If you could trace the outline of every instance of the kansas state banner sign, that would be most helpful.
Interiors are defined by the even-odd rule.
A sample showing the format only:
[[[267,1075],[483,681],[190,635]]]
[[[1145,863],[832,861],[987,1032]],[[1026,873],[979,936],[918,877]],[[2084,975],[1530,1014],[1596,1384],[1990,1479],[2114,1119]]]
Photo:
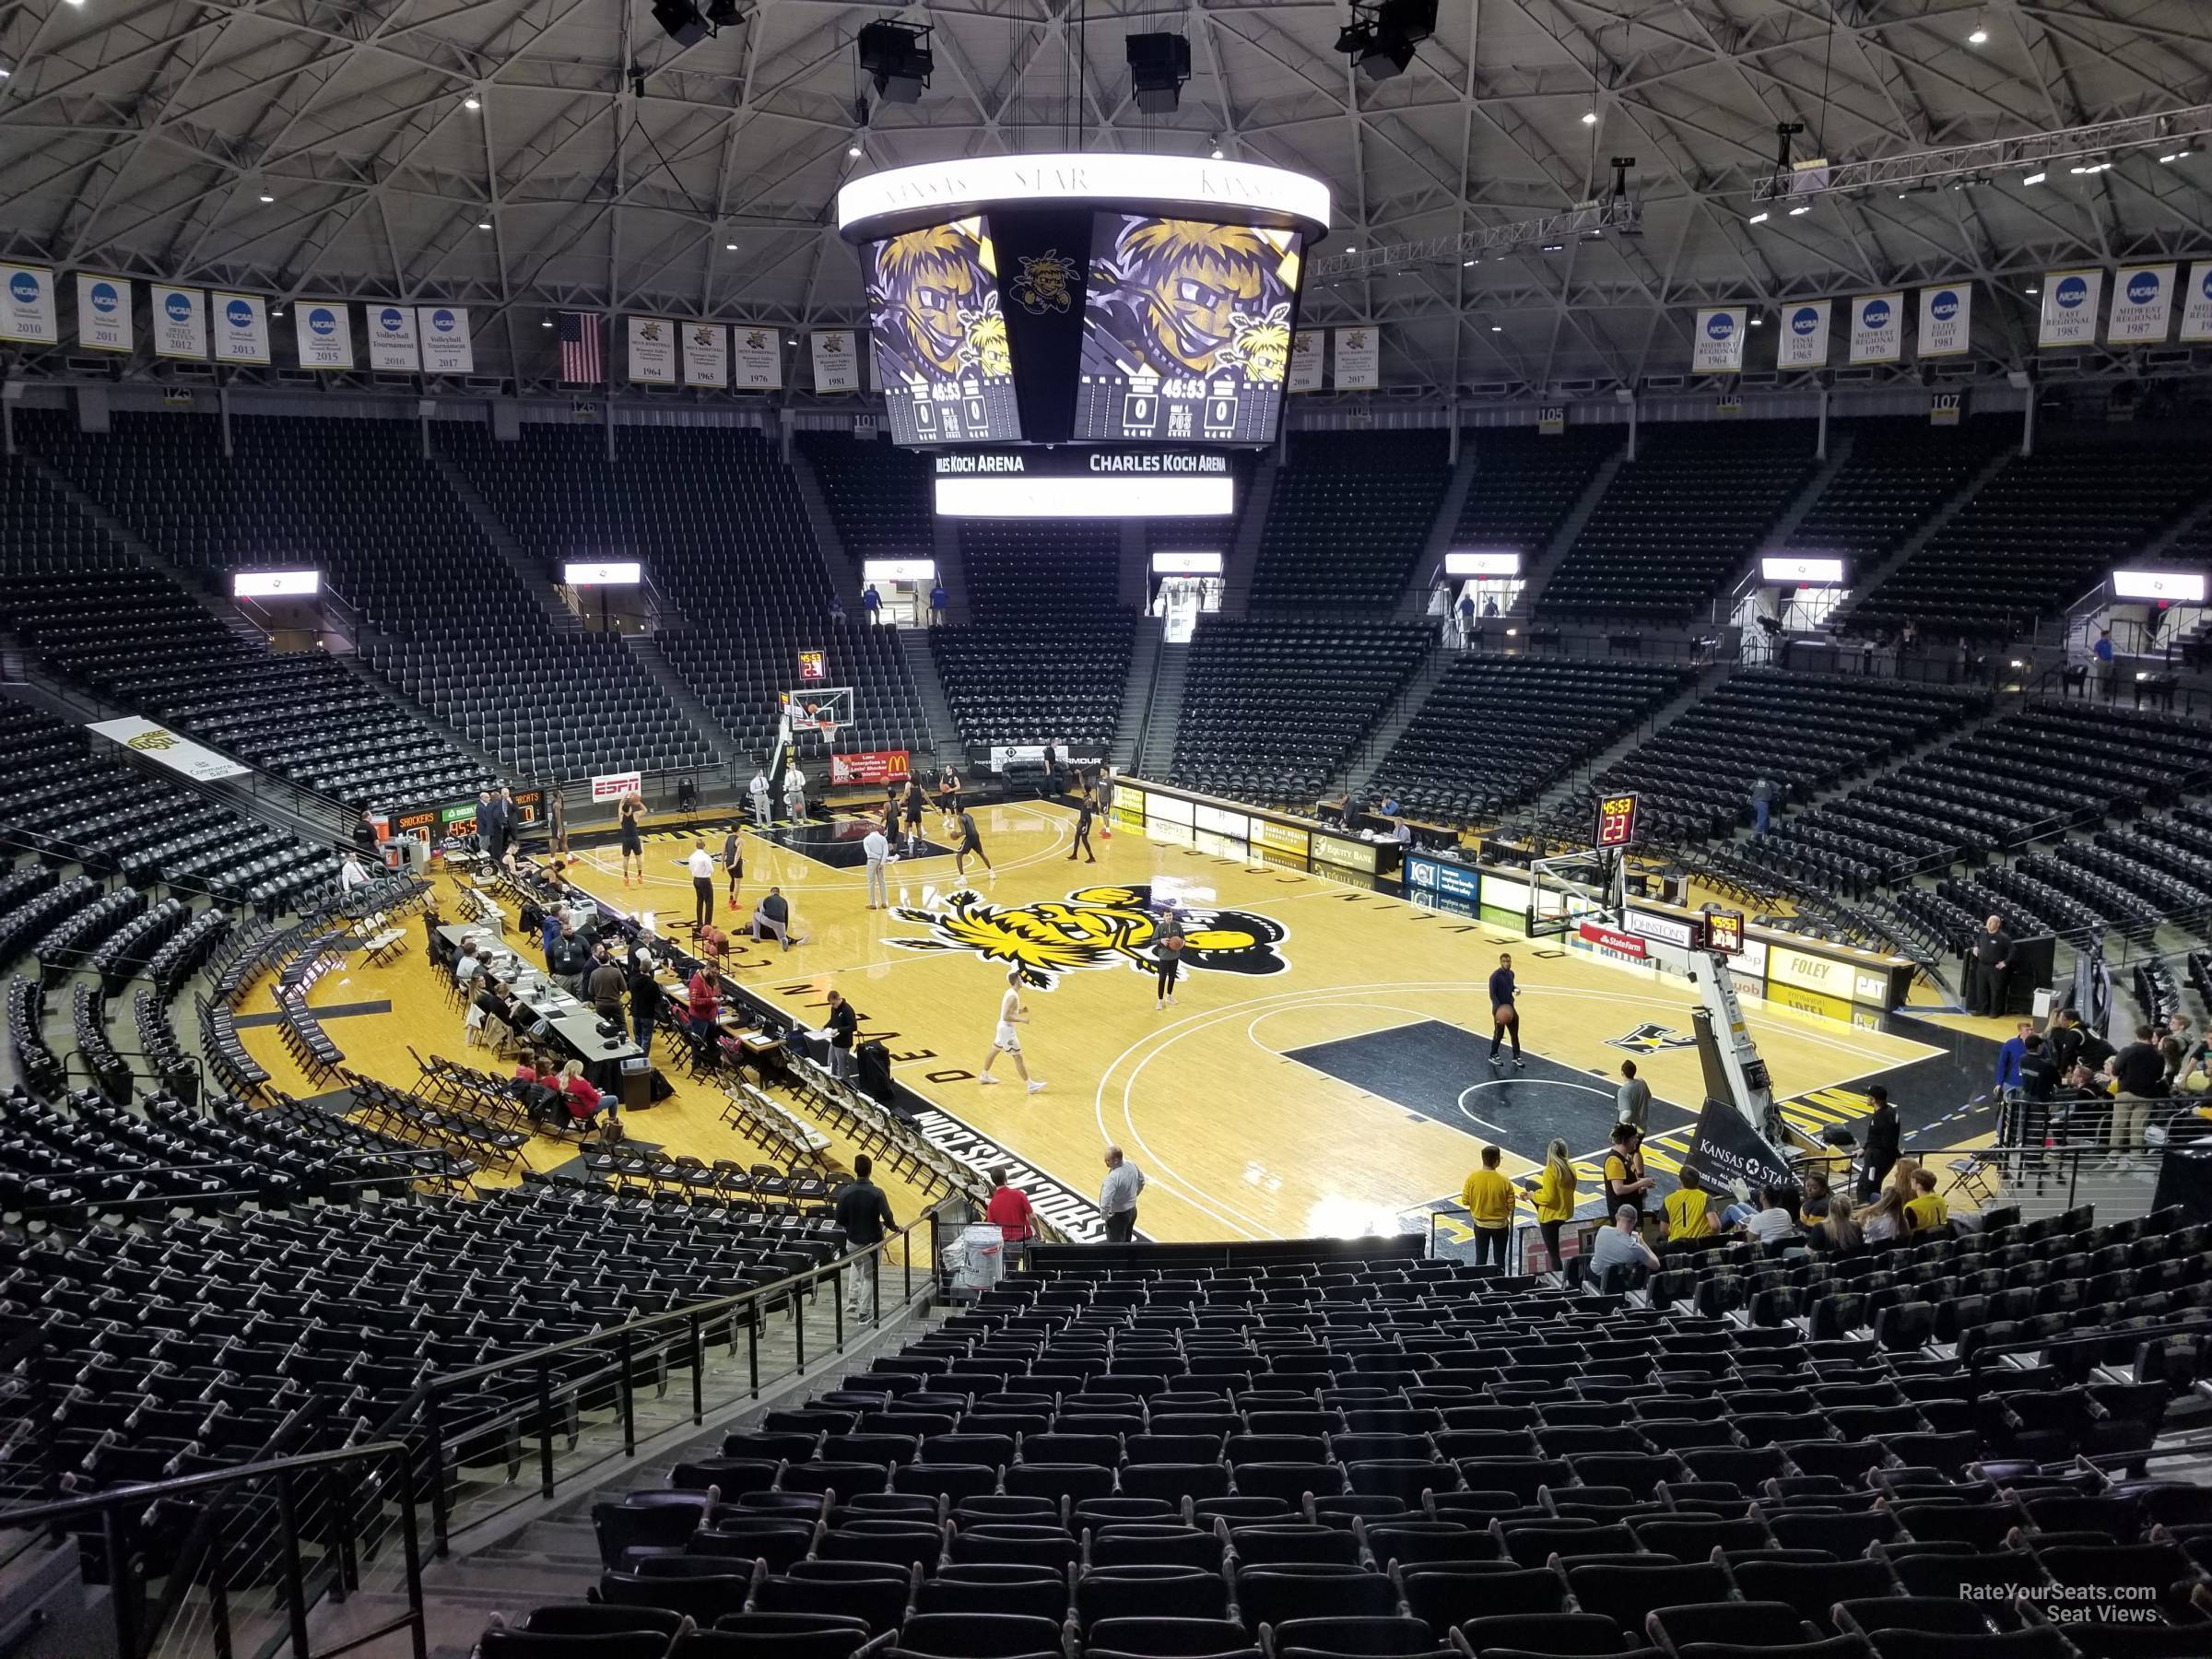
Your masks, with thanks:
[[[78,346],[88,349],[130,353],[134,345],[131,283],[126,279],[79,272],[76,276]]]
[[[1850,302],[1849,362],[1853,365],[1895,362],[1902,356],[1903,317],[1901,291],[1855,296]]]
[[[29,344],[56,344],[59,338],[53,271],[41,266],[7,264],[0,265],[0,340]]]
[[[1825,366],[1829,359],[1831,301],[1826,300],[1788,303],[1781,309],[1781,331],[1777,356],[1778,367],[1788,369],[1818,368]]]
[[[1971,297],[1971,286],[1961,283],[1921,288],[1917,354],[1921,359],[1963,355],[1969,350]]]
[[[1747,333],[1747,307],[1708,308],[1697,312],[1690,371],[1697,374],[1738,373],[1743,370],[1745,340]]]
[[[2163,344],[2169,332],[2177,267],[2174,264],[2124,266],[2117,269],[2107,330],[2108,345]]]
[[[294,304],[295,327],[300,367],[325,371],[349,371],[355,366],[347,306],[342,301],[300,301]]]
[[[373,371],[416,373],[419,368],[417,314],[413,307],[371,301],[365,306],[369,366]]]
[[[2038,345],[2041,348],[2063,348],[2094,345],[2104,272],[2092,269],[2047,273],[2042,288]]]

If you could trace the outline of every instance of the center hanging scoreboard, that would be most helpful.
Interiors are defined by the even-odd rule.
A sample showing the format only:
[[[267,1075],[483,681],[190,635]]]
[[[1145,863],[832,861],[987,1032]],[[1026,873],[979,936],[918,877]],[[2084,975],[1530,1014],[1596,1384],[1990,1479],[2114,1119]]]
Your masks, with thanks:
[[[1600,796],[1597,806],[1593,845],[1600,849],[1619,849],[1633,844],[1636,834],[1639,797],[1634,792]]]

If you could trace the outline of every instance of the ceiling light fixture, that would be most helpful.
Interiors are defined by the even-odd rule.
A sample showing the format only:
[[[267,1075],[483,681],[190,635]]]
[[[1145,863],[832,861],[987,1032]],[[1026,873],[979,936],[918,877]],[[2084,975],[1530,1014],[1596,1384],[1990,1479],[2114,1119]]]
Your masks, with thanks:
[[[1490,331],[1494,334],[1502,333],[1502,325],[1491,324]]]
[[[1803,217],[1812,210],[1809,205],[1800,204],[1791,207],[1788,212],[1789,217]]]
[[[477,96],[471,94],[464,99],[464,110],[474,112],[481,109],[481,100]]]
[[[860,159],[863,155],[863,147],[860,141],[856,138],[849,144],[846,153],[849,159]]]
[[[736,252],[738,249],[738,243],[735,241],[728,241],[724,244],[725,252]]]
[[[2023,185],[2031,187],[2043,183],[2047,177],[2047,172],[2043,171],[2039,171],[2023,177],[2021,182]]]
[[[2023,292],[2029,296],[2037,296],[2040,292],[2040,288],[2034,286],[2030,286],[2024,288]]]
[[[1749,321],[1749,326],[1754,328],[1764,327],[1764,318],[1758,316],[1753,316]]]
[[[276,199],[273,194],[265,191],[259,194],[259,201],[264,204],[272,204]]]
[[[1749,217],[1747,222],[1753,225],[1760,224],[1768,221],[1770,215],[1767,211],[1762,210]]]
[[[1986,26],[1986,14],[1978,15],[1973,28],[1966,38],[1969,44],[1978,47],[1986,43],[1990,37]]]
[[[488,231],[492,229],[492,225],[490,221],[477,221],[476,227],[480,231]]]
[[[552,329],[555,325],[551,319],[541,320],[540,327],[546,329]]]
[[[1212,147],[1210,152],[1210,159],[1218,161],[1225,159],[1223,147],[1217,142]]]
[[[1586,126],[1594,126],[1597,123],[1599,118],[1595,111],[1587,111],[1581,118],[1581,124]]]

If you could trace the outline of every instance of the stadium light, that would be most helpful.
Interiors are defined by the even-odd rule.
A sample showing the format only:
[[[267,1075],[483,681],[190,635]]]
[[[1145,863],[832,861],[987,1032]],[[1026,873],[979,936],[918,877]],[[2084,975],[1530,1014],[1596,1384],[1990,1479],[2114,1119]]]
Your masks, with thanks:
[[[1132,34],[1125,38],[1125,62],[1132,74],[1133,100],[1140,112],[1153,115],[1171,114],[1179,107],[1181,89],[1191,77],[1192,56],[1187,36],[1171,32]]]
[[[2041,184],[2046,181],[2047,174],[2046,171],[2038,171],[2023,177],[2021,182],[2023,185],[2030,187]]]
[[[1593,126],[1596,124],[1599,119],[1596,112],[1593,110],[1584,112],[1581,119],[1581,123],[1586,126]]]
[[[464,99],[464,110],[473,112],[479,111],[481,107],[481,100],[473,93]]]
[[[1438,12],[1437,0],[1353,0],[1354,20],[1340,29],[1335,50],[1354,60],[1360,73],[1378,82],[1394,77],[1409,67],[1417,45],[1433,35]]]
[[[863,27],[855,40],[860,67],[870,76],[878,97],[888,103],[916,104],[934,74],[934,52],[927,46],[930,28],[880,20]]]
[[[1768,221],[1771,216],[1765,209],[1749,216],[1747,223],[1754,225],[1760,224]]]
[[[1986,15],[1978,15],[1973,28],[1966,38],[1969,44],[1979,47],[1986,43],[1990,37],[1986,26]]]
[[[688,48],[705,39],[708,32],[708,24],[692,0],[655,0],[651,12],[666,35],[679,47]]]

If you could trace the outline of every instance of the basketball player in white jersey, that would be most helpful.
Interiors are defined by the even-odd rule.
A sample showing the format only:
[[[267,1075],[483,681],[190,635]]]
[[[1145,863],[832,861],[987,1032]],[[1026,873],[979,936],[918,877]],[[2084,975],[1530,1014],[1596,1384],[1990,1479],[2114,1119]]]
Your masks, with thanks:
[[[1046,1087],[1042,1079],[1031,1079],[1027,1072],[1017,1029],[1018,1024],[1030,1022],[1030,1014],[1021,1003],[1019,992],[1020,970],[1009,970],[1006,979],[1007,988],[1003,996],[993,1047],[982,1065],[978,1080],[981,1085],[995,1085],[1001,1081],[992,1074],[992,1066],[1001,1053],[1006,1053],[1031,1095],[1040,1092]]]

